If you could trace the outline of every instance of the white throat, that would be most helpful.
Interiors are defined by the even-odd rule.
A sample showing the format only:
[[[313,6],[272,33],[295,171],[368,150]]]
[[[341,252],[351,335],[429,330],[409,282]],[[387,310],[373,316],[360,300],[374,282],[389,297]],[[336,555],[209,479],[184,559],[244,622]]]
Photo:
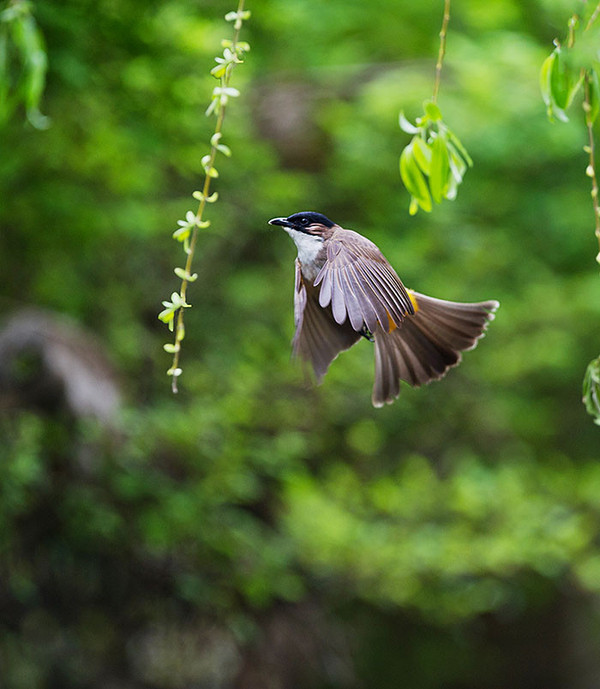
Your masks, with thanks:
[[[324,238],[317,236],[308,234],[288,227],[284,227],[285,231],[290,235],[297,247],[298,253],[298,258],[302,267],[302,272],[305,277],[310,280],[314,280],[323,265],[324,261],[316,261],[323,247]]]

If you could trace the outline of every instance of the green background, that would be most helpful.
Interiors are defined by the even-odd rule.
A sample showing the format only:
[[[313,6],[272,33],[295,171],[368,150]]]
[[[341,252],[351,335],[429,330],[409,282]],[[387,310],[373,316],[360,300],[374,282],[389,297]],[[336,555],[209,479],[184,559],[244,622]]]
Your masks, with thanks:
[[[399,154],[410,138],[397,127],[400,109],[413,121],[432,91],[443,4],[432,0],[255,0],[241,36],[252,48],[231,82],[241,93],[227,112],[223,139],[234,155],[219,159],[218,202],[206,211],[213,226],[200,237],[194,267],[200,278],[190,286],[179,396],[171,395],[164,344],[171,336],[155,316],[178,283],[172,271],[184,258],[171,234],[194,202],[215,121],[203,115],[216,81],[208,73],[232,28],[222,18],[233,7],[221,1],[36,0],[33,11],[47,43],[49,70],[42,111],[52,119],[49,130],[33,130],[19,111],[0,131],[0,307],[4,322],[31,305],[69,318],[96,338],[112,363],[123,397],[116,429],[92,422],[59,398],[43,404],[27,397],[27,377],[42,375],[38,361],[11,361],[11,376],[24,385],[0,396],[0,686],[12,689],[81,687],[127,689],[362,687],[416,689],[593,688],[600,682],[600,498],[599,431],[580,402],[584,368],[600,351],[600,287],[585,153],[586,134],[578,104],[568,124],[548,123],[538,84],[539,67],[576,7],[567,1],[454,0],[439,101],[445,119],[475,159],[456,200],[410,218],[398,171]],[[502,304],[484,339],[444,381],[418,390],[405,388],[396,403],[379,411],[370,406],[373,348],[365,341],[336,360],[321,387],[311,387],[290,355],[294,245],[268,218],[314,209],[376,241],[408,286],[436,297],[469,301],[497,298]]]

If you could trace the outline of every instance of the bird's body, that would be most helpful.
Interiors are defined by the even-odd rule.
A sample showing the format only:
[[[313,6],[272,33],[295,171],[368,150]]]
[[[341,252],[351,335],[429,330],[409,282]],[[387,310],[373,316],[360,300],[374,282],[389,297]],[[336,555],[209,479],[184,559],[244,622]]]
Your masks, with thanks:
[[[498,306],[498,302],[462,303],[434,299],[405,288],[397,274],[375,244],[356,232],[342,228],[320,213],[302,212],[283,218],[273,218],[270,224],[282,226],[295,242],[299,253],[296,261],[294,354],[311,364],[317,379],[321,380],[335,357],[364,337],[375,343],[375,378],[372,399],[375,406],[391,403],[400,393],[400,379],[416,386],[441,378],[449,368],[461,362],[461,351],[474,348]]]

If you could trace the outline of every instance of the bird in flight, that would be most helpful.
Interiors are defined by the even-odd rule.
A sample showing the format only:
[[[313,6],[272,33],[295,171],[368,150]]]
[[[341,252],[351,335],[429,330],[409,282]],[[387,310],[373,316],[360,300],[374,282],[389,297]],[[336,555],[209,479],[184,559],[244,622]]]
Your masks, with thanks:
[[[343,228],[320,213],[309,211],[271,219],[268,223],[281,227],[291,236],[297,247],[294,300],[295,332],[292,344],[293,354],[311,365],[318,382],[322,380],[330,365],[340,352],[348,349],[364,337],[375,344],[375,376],[371,402],[376,408],[391,403],[399,396],[401,380],[415,387],[443,377],[449,369],[461,362],[461,352],[475,347],[499,305],[495,300],[473,303],[453,302],[430,297],[406,288],[388,261],[374,243],[357,232]]]

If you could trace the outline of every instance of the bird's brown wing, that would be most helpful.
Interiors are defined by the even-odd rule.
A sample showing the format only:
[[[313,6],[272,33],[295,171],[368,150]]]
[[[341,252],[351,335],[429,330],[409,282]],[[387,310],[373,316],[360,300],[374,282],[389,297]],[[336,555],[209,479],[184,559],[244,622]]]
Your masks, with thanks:
[[[314,281],[315,288],[320,286],[319,304],[324,308],[330,305],[334,320],[340,325],[348,319],[354,331],[361,332],[365,327],[373,334],[379,325],[384,332],[390,332],[400,325],[406,315],[414,313],[414,307],[404,286],[394,270],[374,243],[354,232],[344,229],[335,231],[327,245],[327,260]]]
[[[340,352],[348,349],[360,339],[361,335],[353,329],[349,322],[338,324],[333,317],[331,307],[322,308],[319,302],[319,290],[302,278],[299,263],[296,259],[296,278],[294,298],[295,332],[292,344],[294,355],[311,364],[318,382],[322,379],[332,362]]]

